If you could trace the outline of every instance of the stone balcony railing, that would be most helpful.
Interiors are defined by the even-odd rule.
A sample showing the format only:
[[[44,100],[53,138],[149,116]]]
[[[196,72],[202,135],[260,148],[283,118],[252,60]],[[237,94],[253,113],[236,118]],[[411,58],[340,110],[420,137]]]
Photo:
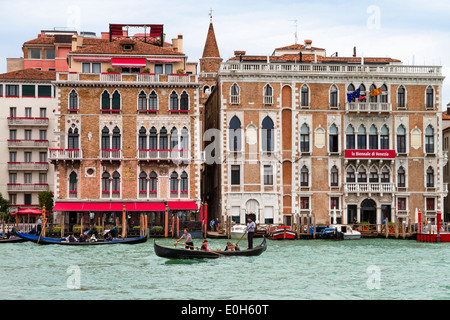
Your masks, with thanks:
[[[23,192],[44,191],[48,191],[49,189],[49,185],[47,184],[42,184],[14,183],[9,183],[8,182],[7,187],[8,192]]]
[[[392,110],[392,105],[391,103],[369,102],[356,102],[354,103],[346,103],[346,112],[364,112],[368,113],[375,112],[391,112]]]
[[[140,149],[137,153],[138,160],[149,161],[181,161],[186,162],[190,160],[190,150],[174,149],[166,149],[162,150],[152,149]]]
[[[442,66],[411,66],[399,64],[379,65],[359,65],[308,63],[280,63],[276,62],[266,63],[250,63],[244,62],[230,61],[221,64],[220,67],[219,74],[230,73],[228,72],[257,73],[278,73],[286,72],[318,74],[335,73],[340,73],[381,74],[409,74],[435,76],[442,76]]]
[[[396,191],[396,187],[394,183],[345,183],[344,186],[344,192],[349,193],[391,193]]]
[[[12,139],[8,139],[8,147],[13,147],[20,148],[18,147],[29,148],[48,148],[49,144],[49,140],[26,140]]]
[[[49,119],[47,118],[43,118],[23,117],[8,117],[8,125],[11,126],[48,126],[49,124]]]
[[[127,82],[150,83],[160,84],[161,83],[181,84],[198,83],[198,79],[197,75],[185,74],[173,74],[169,75],[161,74],[148,74],[144,73],[136,74],[114,73],[89,73],[59,72],[57,75],[56,81],[74,82]]]
[[[50,165],[46,162],[8,162],[8,170],[35,170],[44,171],[48,170],[49,166]]]
[[[82,150],[80,149],[49,149],[49,157],[48,155],[49,160],[54,160],[52,161],[59,160],[81,160],[82,158]]]

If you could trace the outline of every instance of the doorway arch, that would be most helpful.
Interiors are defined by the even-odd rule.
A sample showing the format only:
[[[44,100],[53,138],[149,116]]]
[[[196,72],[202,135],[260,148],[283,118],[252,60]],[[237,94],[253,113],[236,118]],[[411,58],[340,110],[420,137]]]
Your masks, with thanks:
[[[361,215],[360,214],[361,220],[361,222],[369,222],[369,224],[376,224],[377,222],[377,211],[376,202],[372,199],[367,198],[369,199],[362,200],[360,209]]]
[[[251,199],[246,202],[246,212],[245,221],[247,221],[249,217],[250,219],[251,217],[252,221],[256,221],[257,216],[259,211],[259,205],[258,201],[254,199]]]

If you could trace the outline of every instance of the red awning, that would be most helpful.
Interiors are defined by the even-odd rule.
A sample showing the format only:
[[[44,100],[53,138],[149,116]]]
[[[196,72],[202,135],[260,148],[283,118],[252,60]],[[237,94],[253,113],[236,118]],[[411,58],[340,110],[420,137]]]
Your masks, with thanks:
[[[22,215],[38,215],[42,214],[42,210],[38,209],[33,209],[29,208],[31,209],[17,209],[19,210],[10,214],[13,215],[17,215],[15,214]]]
[[[113,58],[112,61],[112,66],[115,67],[135,68],[145,67],[146,65],[146,59],[144,58]]]
[[[52,211],[123,211],[123,206],[125,205],[127,211],[165,211],[165,204],[162,202],[57,202],[54,207]]]
[[[193,201],[167,201],[169,209],[170,210],[198,210],[198,208],[197,204]]]

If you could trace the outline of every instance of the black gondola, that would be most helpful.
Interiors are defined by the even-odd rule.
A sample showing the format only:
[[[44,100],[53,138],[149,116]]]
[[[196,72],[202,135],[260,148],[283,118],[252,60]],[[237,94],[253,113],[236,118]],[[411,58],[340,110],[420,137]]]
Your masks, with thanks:
[[[252,249],[243,250],[237,251],[211,251],[193,250],[182,248],[172,248],[161,246],[154,241],[154,251],[157,256],[169,259],[211,259],[223,257],[240,256],[259,256],[267,249],[266,238],[264,238],[262,243],[258,246]]]
[[[14,243],[25,242],[26,240],[22,238],[18,237],[11,237],[8,239],[0,239],[0,243]]]
[[[46,244],[69,245],[81,246],[86,245],[103,245],[126,244],[134,244],[143,243],[147,241],[147,237],[143,236],[134,238],[114,239],[111,241],[106,241],[102,239],[91,242],[90,241],[82,242],[75,241],[73,242],[67,241],[63,239],[50,238],[44,237],[40,237],[36,235],[17,233],[19,237],[32,242],[40,244]]]

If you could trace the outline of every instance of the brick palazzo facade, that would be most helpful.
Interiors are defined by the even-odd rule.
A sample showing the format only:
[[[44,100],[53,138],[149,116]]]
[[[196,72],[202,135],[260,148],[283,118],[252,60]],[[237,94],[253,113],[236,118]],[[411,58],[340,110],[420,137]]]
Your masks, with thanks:
[[[136,35],[132,37],[117,36],[117,32],[110,28],[115,34],[101,34],[105,38],[111,36],[109,40],[88,47],[75,50],[68,54],[70,72],[58,72],[55,84],[58,100],[56,134],[57,148],[49,150],[49,158],[55,166],[55,211],[66,216],[70,224],[78,224],[82,215],[87,222],[93,212],[94,222],[103,215],[106,224],[114,222],[125,204],[130,219],[127,223],[139,225],[140,213],[149,214],[149,225],[163,225],[163,213],[167,205],[171,213],[178,214],[184,219],[190,220],[189,213],[197,211],[200,205],[201,129],[199,83],[194,64],[190,64],[182,50],[182,34],[168,43],[153,36]]]
[[[443,77],[441,67],[431,66],[407,66],[394,59],[326,56],[324,49],[312,47],[311,40],[306,40],[303,46],[299,44],[275,49],[271,56],[249,56],[243,51],[236,51],[235,56],[219,66],[217,89],[213,90],[205,106],[205,129],[220,129],[220,162],[206,167],[206,187],[217,205],[212,206],[213,214],[223,218],[227,215],[242,223],[249,214],[260,223],[294,223],[299,215],[315,213],[317,223],[329,223],[335,208],[339,222],[350,223],[354,220],[380,224],[385,217],[392,221],[398,219],[414,221],[414,212],[417,207],[430,219],[435,218],[437,211],[443,211],[443,200],[447,193],[447,184],[442,181],[443,169],[447,162],[447,153],[442,151],[442,89]],[[369,91],[381,88],[381,94],[369,97]],[[348,94],[357,93],[361,96],[348,101]]]

